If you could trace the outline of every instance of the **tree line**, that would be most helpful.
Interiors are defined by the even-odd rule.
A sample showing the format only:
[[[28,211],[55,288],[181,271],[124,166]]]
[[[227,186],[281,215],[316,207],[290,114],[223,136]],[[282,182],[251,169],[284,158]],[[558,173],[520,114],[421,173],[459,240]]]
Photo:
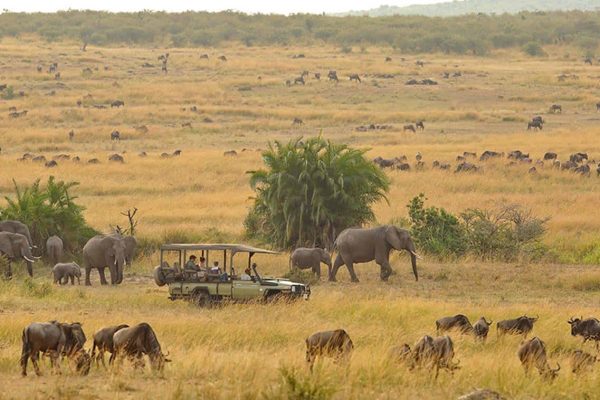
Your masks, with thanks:
[[[93,11],[64,11],[55,13],[36,13],[32,14],[7,12],[0,14],[0,37],[18,37],[28,34],[35,34],[48,41],[74,40],[98,46],[125,45],[180,47],[212,47],[234,42],[242,43],[247,46],[327,44],[347,48],[359,48],[371,45],[386,46],[405,53],[434,52],[481,55],[495,49],[521,47],[532,42],[540,45],[561,44],[576,46],[586,55],[593,55],[597,49],[600,36],[600,12],[586,12],[578,11],[541,13],[525,12],[514,15],[494,15],[474,14],[445,18],[417,16],[399,16],[381,17],[351,16],[341,17],[307,14],[297,14],[288,16],[259,14],[253,15],[229,11],[216,13],[200,12],[171,13],[146,11],[133,13],[113,13]]]

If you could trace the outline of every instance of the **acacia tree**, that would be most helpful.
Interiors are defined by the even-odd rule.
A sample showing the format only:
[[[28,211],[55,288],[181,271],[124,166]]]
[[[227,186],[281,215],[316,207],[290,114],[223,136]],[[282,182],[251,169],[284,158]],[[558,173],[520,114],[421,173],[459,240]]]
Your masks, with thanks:
[[[278,141],[269,144],[269,148],[262,154],[266,169],[250,171],[250,185],[256,193],[253,205],[245,221],[248,236],[268,241],[281,248],[287,248],[305,245],[320,246],[330,248],[337,234],[346,228],[361,225],[374,219],[372,204],[382,199],[386,199],[385,195],[389,187],[389,180],[383,172],[364,157],[365,150],[353,149],[344,144],[335,144],[319,136],[305,141],[298,139],[285,144]]]

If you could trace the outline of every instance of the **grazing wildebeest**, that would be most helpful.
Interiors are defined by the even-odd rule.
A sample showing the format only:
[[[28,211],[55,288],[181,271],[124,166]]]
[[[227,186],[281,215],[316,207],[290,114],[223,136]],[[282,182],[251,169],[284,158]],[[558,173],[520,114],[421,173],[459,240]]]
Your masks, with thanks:
[[[174,151],[172,155],[175,157],[180,156],[182,152],[182,150],[178,149]]]
[[[547,358],[545,345],[543,341],[537,337],[533,338],[522,343],[522,344],[518,350],[517,354],[527,374],[533,365],[535,367],[541,376],[547,379],[554,379],[560,369],[560,364],[557,363],[557,368],[553,370],[549,366]]]
[[[591,172],[590,166],[588,164],[584,164],[575,168],[574,172],[579,174],[583,176],[589,177]]]
[[[520,160],[529,158],[529,153],[526,154],[519,150],[515,150],[508,153],[508,159]]]
[[[587,153],[583,153],[579,152],[570,155],[570,161],[577,163],[580,163],[584,161],[582,160],[588,160],[588,155]]]
[[[473,332],[473,328],[467,316],[461,314],[457,314],[457,315],[446,317],[439,319],[435,322],[436,326],[436,331],[438,335],[446,331],[454,329],[458,329],[461,333],[465,334]]]
[[[391,62],[392,60],[392,58],[388,56],[385,58],[385,62]]]
[[[381,168],[393,167],[396,163],[397,162],[393,159],[383,159],[383,158],[379,156],[374,159],[373,158],[373,162],[379,166]]]
[[[418,66],[423,67],[425,63],[423,61],[419,60],[418,60],[414,63]]]
[[[481,161],[485,161],[489,159],[496,158],[500,158],[504,156],[504,153],[498,153],[500,152],[485,150],[481,155],[479,159]]]
[[[435,160],[434,160],[432,164],[432,167],[444,170],[449,170],[451,166],[447,163],[440,163],[439,161]]]
[[[522,335],[526,338],[528,334],[532,331],[534,323],[537,321],[539,317],[528,317],[525,315],[514,319],[498,321],[497,325],[497,333],[499,337],[505,334]]]
[[[207,54],[202,54],[200,57],[200,59],[209,59],[209,55]]]
[[[295,117],[292,123],[294,125],[301,125],[303,124],[303,120],[299,118]]]
[[[294,85],[299,84],[305,85],[305,81],[303,76],[301,76],[294,79]]]
[[[573,373],[577,373],[581,372],[586,369],[591,367],[598,361],[600,361],[597,357],[589,353],[585,352],[581,350],[576,350],[571,353],[571,364]]]
[[[228,150],[230,151],[226,151],[222,154],[225,156],[237,156],[237,152],[234,150]]]
[[[585,342],[588,340],[593,340],[600,341],[600,321],[595,318],[591,318],[583,319],[583,317],[577,318],[572,317],[567,321],[571,326],[571,332],[572,336],[582,336]]]
[[[91,352],[91,357],[95,360],[97,367],[100,361],[105,368],[106,366],[104,359],[104,352],[108,351],[111,355],[111,360],[114,352],[113,336],[115,332],[130,326],[126,324],[120,324],[122,325],[111,326],[103,328],[99,330],[94,334],[93,339],[93,346]],[[99,354],[95,355],[96,349],[98,349],[98,353]]]
[[[543,159],[546,160],[556,160],[557,158],[557,153],[551,152],[546,152]]]
[[[451,372],[455,369],[459,368],[457,363],[453,363],[454,353],[453,342],[449,336],[443,336],[435,338],[435,339],[428,335],[424,335],[415,345],[412,353],[413,355],[413,364],[411,368],[418,367],[428,366],[435,369],[435,376],[437,380],[440,369],[446,369]]]
[[[532,118],[532,122],[538,122],[543,125],[545,122],[542,117],[542,116],[537,115],[539,116],[536,116]]]
[[[353,343],[346,331],[342,329],[335,330],[318,332],[310,336],[305,340],[306,346],[306,360],[309,366],[311,372],[318,356],[325,356],[334,358],[335,362],[348,361],[350,357],[354,347]]]
[[[537,121],[531,121],[529,122],[528,123],[527,130],[531,130],[533,127],[533,130],[541,130],[543,129],[543,125],[541,122]]]
[[[406,163],[400,163],[396,165],[396,169],[402,171],[410,171],[410,164]]]
[[[46,157],[44,155],[40,155],[32,158],[32,161],[35,162],[43,162],[43,163],[47,162]]]
[[[170,362],[163,353],[159,342],[154,331],[148,323],[141,323],[132,327],[124,328],[115,332],[113,336],[113,352],[110,360],[114,361],[118,357],[126,357],[134,361],[134,365],[137,367],[143,366],[142,355],[148,355],[153,370],[162,371],[166,362]]]
[[[455,173],[460,172],[476,172],[480,170],[480,167],[477,166],[471,163],[469,163],[465,161],[461,162],[463,163],[458,164]]]
[[[109,161],[116,162],[124,163],[124,157],[119,154],[115,154],[117,153],[110,155],[108,158]]]
[[[319,72],[315,73],[314,72],[314,77],[316,80],[320,80],[321,78],[321,73],[317,73]]]
[[[389,349],[388,354],[390,358],[394,361],[399,362],[406,362],[410,361],[412,354],[411,347],[406,343],[400,346],[393,346]]]
[[[44,323],[32,323],[23,330],[22,337],[22,352],[20,362],[23,377],[27,375],[27,364],[30,357],[38,377],[41,373],[38,364],[39,352],[50,355],[52,368],[60,369],[59,363],[61,355],[72,356],[83,348],[86,338],[80,323],[60,323],[55,321]]]
[[[226,56],[222,55],[217,58],[221,61],[225,61],[223,62],[227,61],[227,60]]]
[[[116,107],[118,108],[125,105],[125,103],[121,100],[116,100],[112,102],[111,103],[111,108]]]
[[[120,132],[116,130],[114,130],[111,134],[111,141],[120,141]]]
[[[361,81],[360,76],[357,74],[353,74],[349,75],[349,80],[352,81],[354,80],[355,81],[360,83]]]
[[[418,121],[416,121],[415,126],[417,130],[419,129],[423,130],[425,129],[424,126],[424,122],[420,120]]]
[[[475,152],[465,152],[467,151],[463,152],[463,156],[466,158],[475,158],[477,157]]]
[[[537,174],[537,168],[535,167],[531,167],[528,171],[529,174]]]
[[[493,322],[492,320],[488,321],[482,316],[473,326],[473,332],[476,338],[478,338],[484,340],[486,339],[489,331],[489,328]]]
[[[569,161],[564,162],[560,165],[560,169],[563,170],[575,170],[578,166],[579,165],[575,162],[571,160],[567,160]]]
[[[76,163],[80,162],[81,160],[79,156],[74,156],[71,160]]]
[[[338,82],[339,80],[337,74],[335,70],[330,70],[328,73],[328,79],[331,80]]]
[[[138,153],[138,156],[141,157],[147,157],[147,153],[144,151],[140,151],[142,152]]]
[[[408,130],[414,132],[416,132],[416,130],[414,126],[415,125],[409,124],[403,126],[403,131],[407,131]]]
[[[45,163],[45,167],[50,168],[57,167],[58,165],[57,161],[53,160],[51,160]]]
[[[99,164],[100,162],[97,158],[93,158],[88,160],[88,164]]]
[[[562,106],[558,104],[552,104],[549,110],[552,113],[562,113]]]
[[[192,129],[192,125],[191,122],[185,122],[187,123],[182,123],[181,126],[183,128],[187,127],[191,129]]]

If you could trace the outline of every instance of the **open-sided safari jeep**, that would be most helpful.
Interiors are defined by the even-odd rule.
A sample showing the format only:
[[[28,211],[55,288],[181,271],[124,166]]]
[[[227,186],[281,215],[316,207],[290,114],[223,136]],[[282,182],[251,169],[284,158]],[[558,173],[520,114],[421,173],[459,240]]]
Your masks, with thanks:
[[[158,286],[168,285],[170,300],[183,299],[190,300],[200,306],[207,306],[227,300],[240,301],[286,299],[308,299],[310,295],[310,289],[309,285],[293,282],[288,279],[281,278],[261,277],[257,271],[256,264],[251,262],[254,254],[277,254],[276,252],[244,245],[234,244],[165,244],[161,246],[160,263],[154,270],[154,279]],[[185,265],[192,254],[203,261],[202,265],[195,268],[186,268]],[[234,257],[240,253],[248,255],[247,265],[238,264],[241,257]],[[215,261],[223,263],[219,266],[207,267],[214,265]]]

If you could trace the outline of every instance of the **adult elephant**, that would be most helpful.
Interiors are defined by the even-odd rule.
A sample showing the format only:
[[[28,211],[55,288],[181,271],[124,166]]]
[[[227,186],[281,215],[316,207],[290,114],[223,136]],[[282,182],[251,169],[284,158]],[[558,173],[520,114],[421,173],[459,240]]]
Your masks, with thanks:
[[[85,267],[85,284],[91,286],[90,277],[91,268],[97,269],[100,277],[101,284],[106,286],[107,282],[105,276],[105,268],[108,267],[111,275],[111,284],[120,284],[123,279],[123,271],[125,260],[125,244],[122,238],[112,235],[97,235],[89,240],[83,248],[83,256]]]
[[[33,277],[32,263],[35,262],[33,255],[32,255],[28,240],[24,235],[16,233],[6,232],[0,232],[0,253],[4,255],[8,258],[8,269],[5,276],[8,278],[12,277],[11,262],[16,261],[20,259],[24,259],[26,263],[29,276]]]
[[[289,263],[292,270],[295,267],[301,269],[311,268],[313,272],[320,280],[321,272],[321,268],[320,264],[323,263],[327,265],[330,274],[332,265],[331,260],[331,255],[325,249],[317,248],[297,248],[291,254]]]
[[[122,239],[125,244],[125,265],[131,268],[133,259],[135,255],[135,251],[137,247],[137,239],[133,236],[123,236],[115,232],[112,236]]]
[[[399,250],[406,250],[410,253],[413,272],[416,280],[418,280],[417,264],[416,260],[418,256],[415,250],[415,246],[409,233],[405,230],[392,225],[384,225],[379,227],[366,229],[358,228],[350,228],[342,231],[335,241],[334,246],[338,253],[329,277],[329,281],[335,281],[337,272],[341,265],[345,264],[349,271],[352,282],[358,282],[353,266],[356,263],[362,263],[369,262],[374,260],[381,267],[380,277],[385,282],[393,272],[389,263],[389,254],[392,249]]]
[[[52,264],[56,264],[60,262],[62,258],[63,254],[64,247],[63,242],[61,238],[55,235],[53,235],[47,239],[46,244],[46,249],[48,256],[52,263]]]
[[[26,237],[28,241],[30,247],[34,248],[37,246],[34,246],[28,226],[23,223],[19,221],[13,220],[6,220],[4,221],[0,221],[0,232],[8,232],[20,234]]]

